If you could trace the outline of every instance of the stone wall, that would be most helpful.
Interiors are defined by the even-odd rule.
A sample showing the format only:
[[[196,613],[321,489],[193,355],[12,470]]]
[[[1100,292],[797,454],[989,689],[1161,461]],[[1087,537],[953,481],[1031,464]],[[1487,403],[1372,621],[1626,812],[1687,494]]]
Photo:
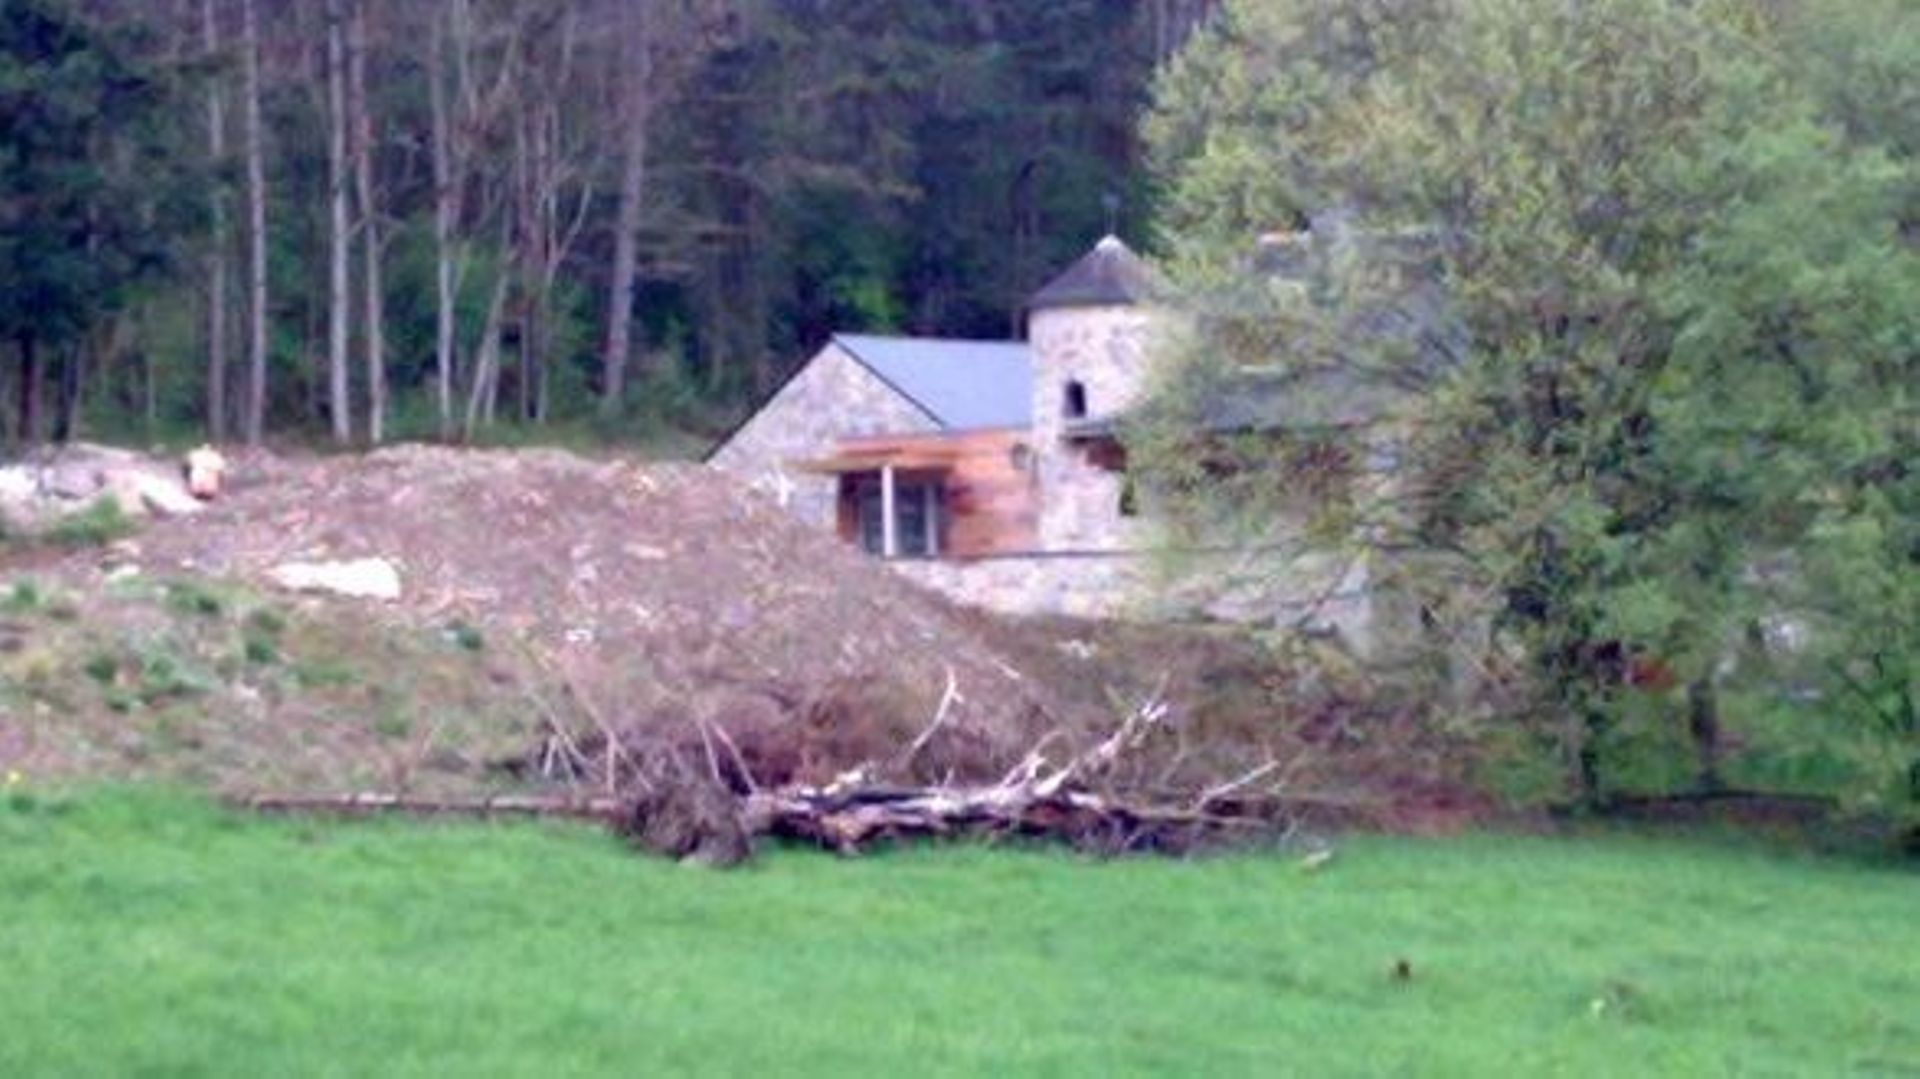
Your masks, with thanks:
[[[1148,360],[1145,348],[1152,316],[1145,307],[1114,306],[1048,308],[1034,313],[1029,331],[1034,363],[1034,442],[1041,494],[1039,541],[1043,551],[1122,550],[1138,547],[1145,538],[1142,522],[1120,513],[1124,476],[1092,463],[1083,449],[1064,440],[1066,390],[1071,382],[1083,387],[1087,419],[1110,417],[1128,410],[1141,396]]]
[[[913,581],[963,604],[1007,614],[1150,620],[1206,617],[1258,625],[1295,625],[1339,635],[1359,651],[1378,647],[1380,601],[1373,591],[1366,563],[1330,557],[1289,559],[1284,573],[1262,577],[1248,568],[1260,562],[1228,551],[1186,554],[1170,566],[1143,552],[1092,551],[1000,556],[968,560],[894,560],[886,564]]]
[[[767,493],[805,522],[831,531],[836,526],[837,477],[795,471],[789,462],[831,455],[841,437],[924,432],[939,429],[926,412],[894,390],[836,344],[830,343],[712,455],[709,463],[747,481],[754,488]]]

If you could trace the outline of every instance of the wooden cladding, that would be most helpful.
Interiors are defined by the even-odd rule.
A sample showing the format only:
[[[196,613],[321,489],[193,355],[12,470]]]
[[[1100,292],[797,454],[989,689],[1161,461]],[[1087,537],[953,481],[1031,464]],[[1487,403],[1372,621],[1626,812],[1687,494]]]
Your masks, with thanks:
[[[1038,544],[1038,489],[1025,430],[995,429],[956,433],[842,438],[832,458],[808,464],[816,470],[840,474],[838,520],[840,535],[849,542],[858,542],[860,533],[859,499],[863,484],[870,484],[881,468],[892,466],[897,484],[936,484],[939,492],[939,550],[942,557],[965,558],[1032,551]]]

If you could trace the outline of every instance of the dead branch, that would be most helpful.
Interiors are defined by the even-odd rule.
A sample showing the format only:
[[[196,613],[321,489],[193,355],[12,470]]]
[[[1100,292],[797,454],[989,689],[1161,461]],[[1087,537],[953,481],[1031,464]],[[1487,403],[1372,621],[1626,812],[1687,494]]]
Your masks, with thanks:
[[[412,815],[486,817],[505,816],[546,817],[614,821],[625,811],[626,803],[618,799],[510,796],[458,799],[437,799],[373,792],[324,795],[285,795],[259,794],[230,797],[230,804],[255,811],[275,813],[362,815],[378,812],[398,812]]]
[[[1061,748],[1062,731],[1049,730],[997,781],[956,785],[951,777],[935,785],[899,782],[905,769],[950,722],[960,695],[951,671],[930,724],[884,764],[869,760],[820,785],[761,786],[729,732],[702,717],[693,724],[700,740],[663,738],[623,744],[624,768],[608,748],[604,781],[609,792],[625,783],[626,796],[429,800],[388,793],[311,796],[252,796],[239,802],[259,810],[358,813],[385,811],[432,814],[565,816],[604,820],[638,846],[670,856],[730,865],[750,856],[755,840],[768,837],[802,841],[851,855],[875,843],[923,837],[1037,838],[1104,853],[1152,851],[1180,854],[1211,843],[1288,834],[1293,812],[1280,790],[1293,772],[1278,758],[1195,793],[1147,791],[1123,765],[1166,726],[1170,710],[1159,689],[1133,704],[1106,737],[1075,753]],[[583,789],[600,787],[580,747],[550,709],[543,708],[552,729],[545,753],[566,752],[571,772]],[[723,752],[741,777],[734,782],[723,765]],[[611,743],[615,734],[596,718]]]
[[[900,756],[896,762],[896,768],[903,769],[908,767],[946,722],[952,707],[960,698],[957,686],[957,680],[953,667],[949,664],[946,668],[946,681],[944,690],[932,720]]]

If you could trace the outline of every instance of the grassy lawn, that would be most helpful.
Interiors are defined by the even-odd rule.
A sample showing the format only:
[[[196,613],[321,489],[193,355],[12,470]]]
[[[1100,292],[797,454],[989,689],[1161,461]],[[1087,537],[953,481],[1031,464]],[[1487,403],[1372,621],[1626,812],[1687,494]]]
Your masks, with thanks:
[[[0,1074],[474,1074],[825,1073],[1530,1074],[1920,1074],[1920,873],[1648,837],[1354,840],[1317,874],[1279,856],[1097,863],[1037,852],[915,849],[848,863],[805,852],[777,852],[743,872],[719,873],[636,857],[594,830],[557,827],[264,821],[153,793],[111,792],[55,803],[18,796],[0,804]],[[1410,982],[1388,976],[1399,957],[1412,963]]]

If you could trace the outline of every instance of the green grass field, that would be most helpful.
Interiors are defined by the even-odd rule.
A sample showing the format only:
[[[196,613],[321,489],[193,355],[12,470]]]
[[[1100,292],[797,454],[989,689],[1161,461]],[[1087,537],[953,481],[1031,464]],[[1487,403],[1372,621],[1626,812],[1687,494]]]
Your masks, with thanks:
[[[1351,841],[1318,873],[1282,855],[1100,863],[1034,850],[914,849],[848,862],[802,851],[775,852],[744,871],[714,872],[637,857],[595,830],[555,826],[265,821],[150,792],[105,792],[60,802],[26,797],[0,798],[0,1074],[828,1074],[858,1070],[881,1074],[1920,1074],[1920,876],[1914,870],[1637,836]],[[1388,972],[1404,956],[1414,975],[1403,983]]]

